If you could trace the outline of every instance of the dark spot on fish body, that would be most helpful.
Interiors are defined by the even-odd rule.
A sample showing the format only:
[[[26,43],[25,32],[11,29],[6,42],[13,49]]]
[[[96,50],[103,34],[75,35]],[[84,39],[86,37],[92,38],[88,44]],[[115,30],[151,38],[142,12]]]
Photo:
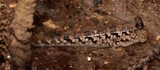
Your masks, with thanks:
[[[78,39],[78,42],[83,42],[79,37],[75,38]]]
[[[82,42],[82,44],[86,44],[86,42]]]
[[[112,37],[107,34],[105,34],[105,39],[111,39],[109,38]]]
[[[62,38],[68,42],[73,43],[71,39],[70,39],[68,35],[66,35]]]
[[[97,39],[96,41],[91,41],[95,44],[97,44]]]
[[[56,38],[52,40],[51,43],[58,44],[62,43],[62,41],[58,38]]]
[[[126,32],[122,32],[122,36],[123,34],[126,35],[130,35]]]
[[[120,36],[117,32],[112,32],[111,35],[113,35],[117,37],[121,37]]]
[[[41,40],[42,43],[47,44],[49,43],[45,40]]]
[[[94,41],[92,37],[85,37],[85,39],[87,39],[91,41]]]

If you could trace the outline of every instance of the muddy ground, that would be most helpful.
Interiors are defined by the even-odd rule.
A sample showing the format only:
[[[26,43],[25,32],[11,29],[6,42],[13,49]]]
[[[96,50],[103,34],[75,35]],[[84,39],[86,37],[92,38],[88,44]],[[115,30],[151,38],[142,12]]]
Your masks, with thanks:
[[[112,24],[116,25],[130,23],[134,22],[134,17],[140,16],[144,22],[145,28],[148,32],[148,39],[145,43],[140,43],[126,47],[122,47],[114,49],[110,48],[98,48],[75,46],[49,47],[51,48],[37,47],[32,46],[32,56],[30,60],[26,65],[26,70],[128,70],[133,70],[131,69],[140,70],[160,70],[160,32],[160,0],[83,0],[44,0],[42,1],[37,1],[36,10],[34,14],[34,23],[35,27],[29,31],[33,33],[31,41],[38,41],[38,40],[51,38],[66,34],[79,33],[87,31],[98,30],[96,29],[106,30]],[[17,1],[13,0],[0,0],[0,22],[8,23],[3,21],[7,18],[11,23],[13,15],[15,7],[16,7]],[[7,61],[4,55],[0,55],[0,63],[2,67]]]

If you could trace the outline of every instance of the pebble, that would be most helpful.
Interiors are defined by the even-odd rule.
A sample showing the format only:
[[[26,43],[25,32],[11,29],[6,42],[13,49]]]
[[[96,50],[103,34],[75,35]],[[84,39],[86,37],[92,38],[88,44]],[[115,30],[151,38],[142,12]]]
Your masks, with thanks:
[[[17,3],[12,3],[8,6],[11,8],[15,8],[17,5]]]
[[[156,40],[159,40],[160,39],[160,35],[158,36],[157,36]]]
[[[87,60],[90,61],[91,61],[92,58],[91,57],[87,57]]]
[[[4,4],[0,3],[0,8],[4,6]]]
[[[55,24],[55,22],[54,24],[52,20],[48,20],[44,22],[43,21],[43,25],[48,28],[52,29],[56,29],[60,27]]]

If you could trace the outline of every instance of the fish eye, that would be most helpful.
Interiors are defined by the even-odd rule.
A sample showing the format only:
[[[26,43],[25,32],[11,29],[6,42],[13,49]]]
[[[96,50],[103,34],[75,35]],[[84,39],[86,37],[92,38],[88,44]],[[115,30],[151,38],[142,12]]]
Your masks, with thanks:
[[[141,17],[139,16],[137,16],[134,18],[135,22],[135,27],[138,29],[143,29],[144,27],[144,25]]]

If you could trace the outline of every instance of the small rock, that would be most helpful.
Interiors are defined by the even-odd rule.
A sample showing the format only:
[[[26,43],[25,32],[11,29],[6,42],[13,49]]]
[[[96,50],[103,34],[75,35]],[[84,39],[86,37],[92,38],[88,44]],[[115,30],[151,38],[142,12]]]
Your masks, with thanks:
[[[9,59],[12,57],[9,55],[6,57]]]
[[[15,8],[17,5],[17,3],[12,3],[8,6],[11,8]]]
[[[113,14],[111,12],[107,12],[109,16],[110,15]]]
[[[143,70],[148,70],[148,66],[146,64],[143,68]]]
[[[104,61],[104,64],[108,64],[109,62],[108,61]]]
[[[43,22],[43,25],[47,27],[48,28],[55,29],[60,28],[55,24],[54,24],[52,20],[47,20],[49,21]]]
[[[103,23],[107,24],[110,22],[106,21]]]
[[[159,40],[160,39],[160,35],[156,37],[156,40]]]
[[[93,1],[94,0],[84,0],[84,2],[83,0],[84,4],[90,7],[93,7],[94,6]]]
[[[90,61],[91,61],[91,57],[87,57],[87,60]]]
[[[4,4],[0,3],[0,8],[4,6]]]
[[[72,64],[70,67],[71,68],[73,68]]]

